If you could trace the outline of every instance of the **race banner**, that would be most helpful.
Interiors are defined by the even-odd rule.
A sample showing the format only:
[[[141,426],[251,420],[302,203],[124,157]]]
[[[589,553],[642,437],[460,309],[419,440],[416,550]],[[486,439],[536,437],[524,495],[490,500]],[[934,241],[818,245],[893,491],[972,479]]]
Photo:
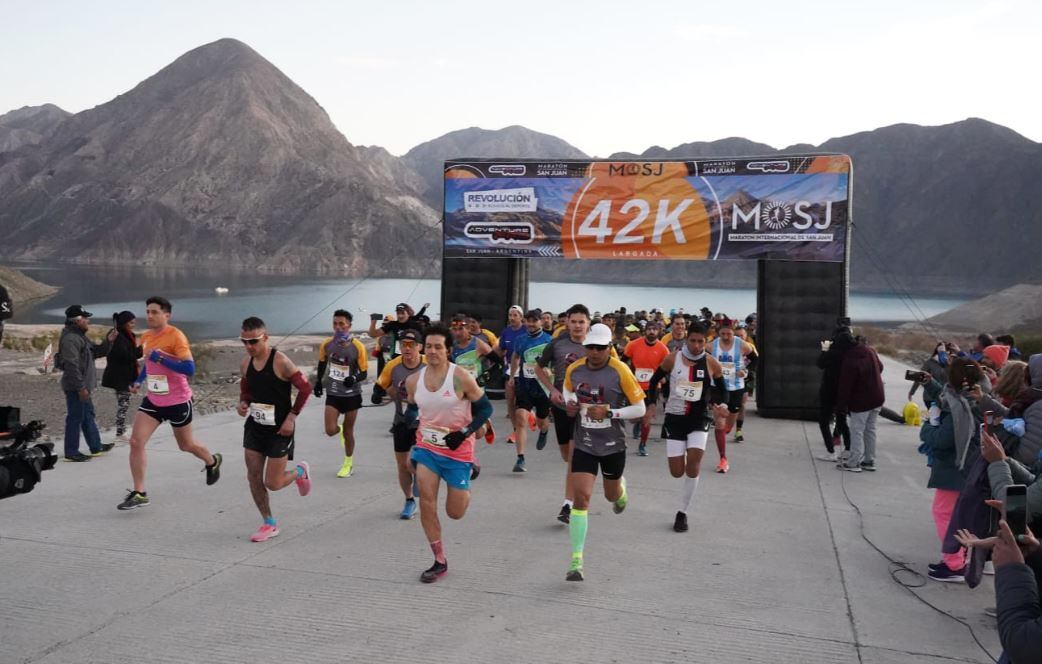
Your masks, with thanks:
[[[680,161],[565,161],[484,159],[445,161],[444,196],[444,257],[554,257],[574,259],[673,260],[795,260],[841,262],[845,258],[850,205],[851,162],[849,156],[838,154]]]

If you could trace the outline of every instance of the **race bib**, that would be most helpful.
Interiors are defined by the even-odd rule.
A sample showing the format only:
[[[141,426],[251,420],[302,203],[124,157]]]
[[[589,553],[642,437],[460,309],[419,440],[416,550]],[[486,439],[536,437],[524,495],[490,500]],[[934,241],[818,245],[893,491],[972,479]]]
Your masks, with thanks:
[[[328,364],[328,375],[331,380],[342,382],[351,376],[350,367],[344,365],[334,364]]]
[[[582,405],[580,413],[581,418],[580,423],[583,428],[590,429],[606,429],[612,427],[612,422],[610,416],[598,421],[591,418],[587,414],[589,406],[587,405]]]
[[[147,375],[147,384],[149,393],[157,395],[164,395],[169,394],[168,376],[159,374],[161,375]]]
[[[722,371],[724,379],[729,382],[733,381],[736,375],[735,364],[732,362],[721,362]]]
[[[523,374],[525,378],[534,379],[536,378],[536,366],[532,364],[526,363],[523,366]]]
[[[249,413],[252,420],[258,424],[268,426],[275,426],[276,422],[275,407],[273,404],[251,403]]]
[[[638,382],[643,383],[648,383],[653,375],[655,370],[649,369],[644,368],[642,369],[636,369],[635,376]]]
[[[420,427],[421,442],[436,447],[447,447],[444,438],[450,431],[444,428],[429,426]]]
[[[695,402],[700,400],[702,396],[702,381],[677,381],[675,393],[686,402]]]

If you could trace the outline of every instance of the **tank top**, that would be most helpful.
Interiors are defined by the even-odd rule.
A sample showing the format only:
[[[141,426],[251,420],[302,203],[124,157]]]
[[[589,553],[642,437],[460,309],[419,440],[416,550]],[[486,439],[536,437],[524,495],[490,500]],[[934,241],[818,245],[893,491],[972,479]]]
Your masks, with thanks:
[[[705,356],[688,366],[683,358],[682,351],[677,351],[675,355],[674,365],[669,376],[670,393],[665,408],[665,413],[675,415],[704,417],[707,409],[711,380],[708,369],[708,363]]]
[[[476,378],[482,372],[481,365],[481,358],[479,358],[477,350],[477,337],[472,336],[469,343],[464,347],[460,348],[454,345],[451,354],[451,360],[466,371]]]
[[[248,363],[246,374],[246,382],[252,398],[244,428],[274,433],[280,428],[291,408],[291,382],[280,379],[275,373],[273,366],[277,350],[271,347],[268,360],[260,371],[255,368],[252,358]]]
[[[472,422],[471,403],[468,399],[458,399],[453,381],[456,364],[449,363],[444,383],[437,390],[431,391],[427,389],[425,378],[428,366],[424,365],[419,372],[415,394],[413,398],[419,409],[419,426],[417,432],[417,446],[443,456],[464,462],[474,462],[473,448],[474,438],[473,433],[455,450],[450,450],[443,441],[444,435],[464,428]]]
[[[712,354],[720,363],[722,367],[725,388],[729,391],[738,391],[744,389],[744,378],[738,377],[738,372],[743,370],[743,363],[744,359],[741,353],[741,340],[735,337],[731,349],[726,351],[721,349],[719,339],[715,339],[712,344]]]

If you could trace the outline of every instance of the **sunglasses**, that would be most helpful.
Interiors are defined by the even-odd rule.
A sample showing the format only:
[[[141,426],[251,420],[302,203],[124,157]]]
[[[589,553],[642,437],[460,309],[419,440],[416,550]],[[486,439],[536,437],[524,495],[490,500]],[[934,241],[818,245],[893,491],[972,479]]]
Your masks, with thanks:
[[[255,338],[243,338],[239,337],[241,342],[246,345],[255,345],[264,339],[263,337]]]
[[[456,322],[449,325],[453,329],[461,329],[467,327],[467,324],[462,322]]]
[[[589,344],[585,346],[588,350],[604,351],[608,349],[608,345]]]

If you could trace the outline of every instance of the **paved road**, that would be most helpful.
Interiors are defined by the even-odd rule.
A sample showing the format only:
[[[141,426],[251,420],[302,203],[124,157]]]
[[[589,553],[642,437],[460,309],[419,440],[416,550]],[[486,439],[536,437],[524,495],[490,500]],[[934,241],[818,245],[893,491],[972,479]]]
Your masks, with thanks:
[[[430,587],[416,580],[431,558],[418,521],[399,522],[400,496],[394,475],[387,407],[362,411],[355,476],[338,480],[339,446],[321,433],[321,409],[312,403],[299,421],[299,457],[311,461],[316,483],[312,496],[300,498],[292,486],[272,498],[283,535],[268,543],[254,544],[247,539],[260,522],[249,496],[241,456],[241,421],[230,412],[198,419],[198,437],[227,457],[221,482],[206,488],[197,460],[178,452],[168,432],[150,442],[149,486],[153,505],[127,514],[114,509],[129,484],[126,446],[88,464],[61,463],[32,494],[0,502],[0,662],[68,663],[171,662],[387,662],[448,661],[545,662],[846,662],[895,663],[988,662],[965,627],[931,609],[891,579],[887,562],[861,538],[853,500],[864,514],[864,533],[884,551],[920,571],[939,558],[923,458],[916,453],[916,430],[881,421],[879,472],[851,475],[812,458],[820,450],[815,424],[748,417],[745,444],[730,446],[731,474],[704,473],[686,535],[671,532],[678,483],[667,473],[664,444],[656,440],[647,459],[630,455],[626,471],[632,499],[626,513],[616,516],[602,497],[591,509],[584,584],[564,582],[570,552],[567,528],[557,522],[563,467],[554,448],[529,453],[529,473],[512,474],[513,447],[501,443],[479,450],[484,469],[465,520],[444,526],[450,574]],[[915,594],[968,622],[993,655],[999,652],[993,621],[981,612],[995,601],[988,576],[978,590],[930,581]],[[891,361],[886,374],[891,404],[902,404],[903,368]],[[716,451],[709,451],[705,465],[715,466]]]

